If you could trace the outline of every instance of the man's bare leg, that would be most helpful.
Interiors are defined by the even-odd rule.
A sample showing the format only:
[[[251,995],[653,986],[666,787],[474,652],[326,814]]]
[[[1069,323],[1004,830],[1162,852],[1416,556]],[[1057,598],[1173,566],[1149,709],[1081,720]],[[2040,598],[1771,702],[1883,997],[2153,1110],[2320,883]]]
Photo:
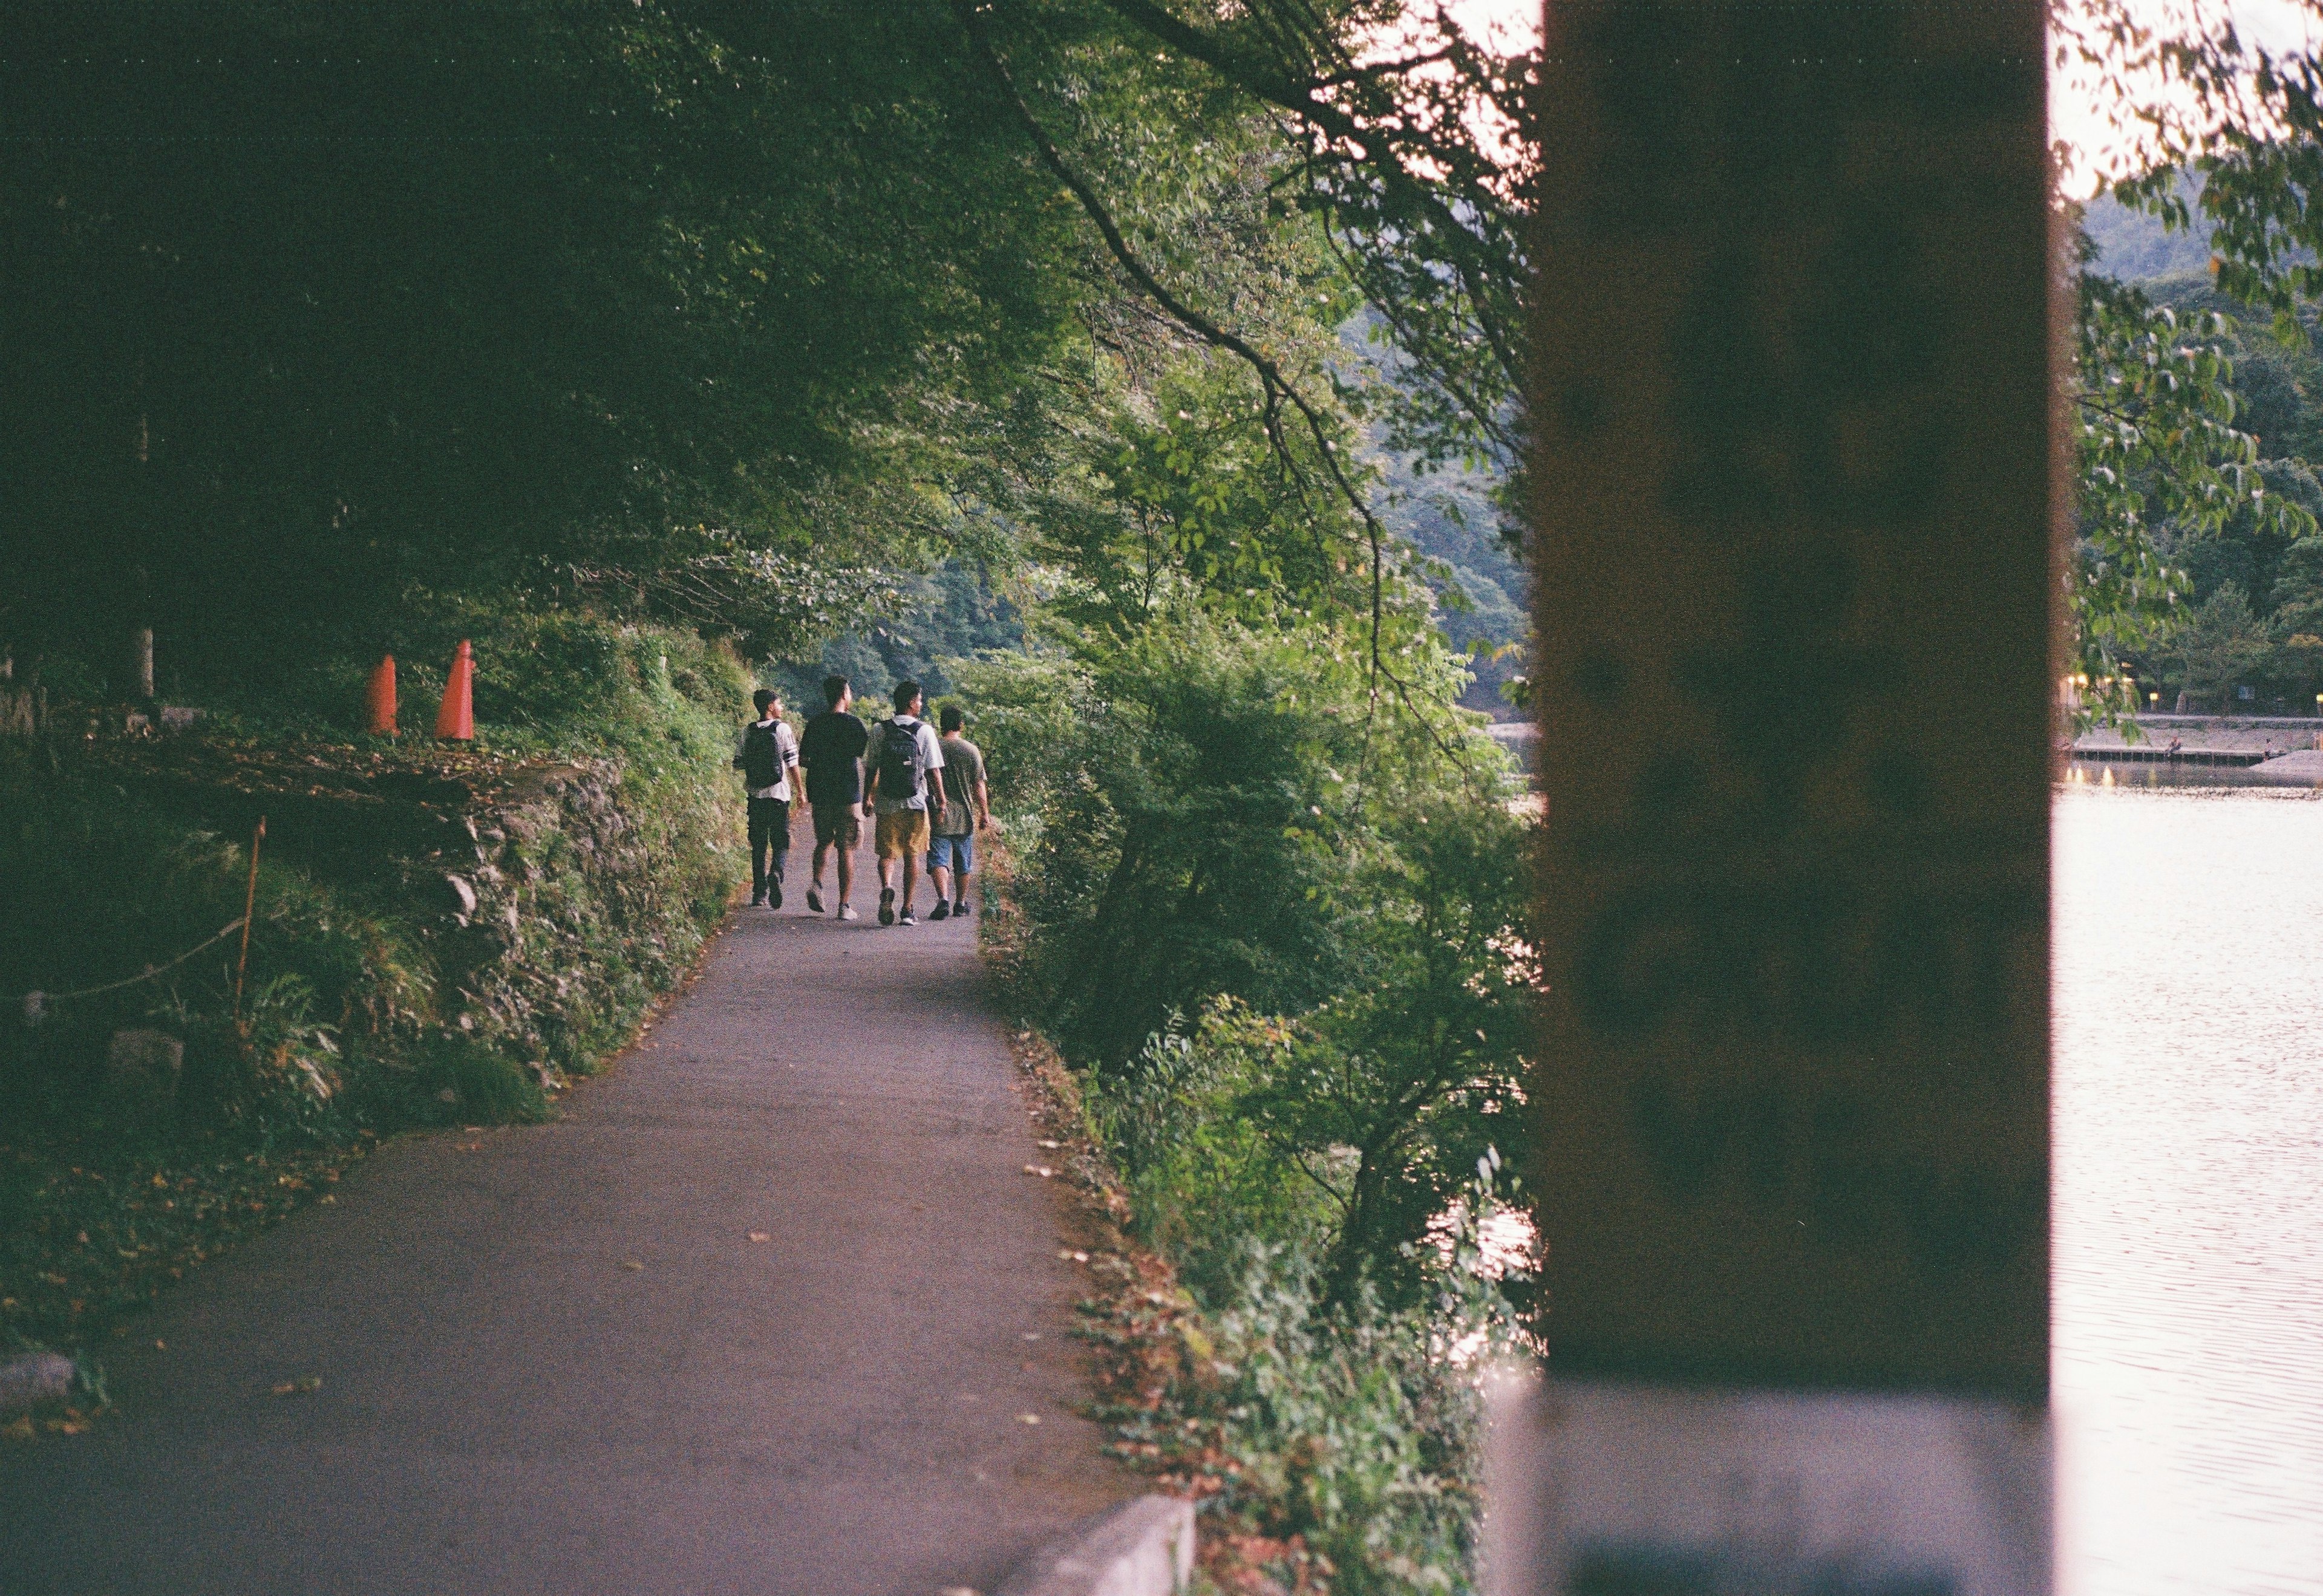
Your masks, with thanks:
[[[917,882],[918,860],[914,854],[906,851],[902,859],[899,914],[910,914]]]

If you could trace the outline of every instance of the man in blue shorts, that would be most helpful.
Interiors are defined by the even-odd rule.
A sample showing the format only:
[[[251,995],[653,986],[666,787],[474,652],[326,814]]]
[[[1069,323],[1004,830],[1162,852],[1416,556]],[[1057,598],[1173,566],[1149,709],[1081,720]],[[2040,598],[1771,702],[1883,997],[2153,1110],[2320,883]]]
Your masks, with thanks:
[[[963,737],[964,713],[958,706],[948,706],[940,712],[941,776],[946,802],[933,826],[928,858],[930,875],[936,886],[937,901],[930,917],[932,922],[969,913],[968,882],[974,867],[973,834],[989,826],[988,795],[984,758],[979,748]]]

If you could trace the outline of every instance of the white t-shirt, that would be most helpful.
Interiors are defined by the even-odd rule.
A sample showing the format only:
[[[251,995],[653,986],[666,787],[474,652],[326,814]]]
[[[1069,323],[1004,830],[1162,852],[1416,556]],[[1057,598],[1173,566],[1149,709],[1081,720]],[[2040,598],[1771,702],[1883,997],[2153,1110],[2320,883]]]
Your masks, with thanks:
[[[788,801],[792,795],[790,774],[798,765],[798,750],[795,738],[787,724],[778,720],[758,721],[747,728],[737,746],[735,757],[738,762],[743,758],[747,748],[749,730],[771,727],[776,749],[779,775],[777,782],[770,787],[748,790],[748,797]]]
[[[911,796],[899,798],[891,795],[883,782],[877,795],[876,812],[885,814],[927,810],[928,778],[932,773],[941,769],[944,762],[935,730],[923,720],[899,715],[876,727],[867,754],[867,771],[877,772],[886,738],[907,729],[914,738],[913,766],[914,782]]]

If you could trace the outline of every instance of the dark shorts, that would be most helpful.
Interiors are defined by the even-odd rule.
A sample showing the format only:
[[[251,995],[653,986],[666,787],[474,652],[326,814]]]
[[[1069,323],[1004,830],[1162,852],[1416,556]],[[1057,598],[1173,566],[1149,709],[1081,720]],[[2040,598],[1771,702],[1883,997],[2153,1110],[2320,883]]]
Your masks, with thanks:
[[[932,837],[927,854],[927,865],[930,869],[955,870],[963,877],[974,871],[973,834],[948,835],[939,833]]]
[[[858,846],[861,834],[859,807],[854,803],[840,804],[815,803],[813,807],[814,839],[816,848],[832,845],[849,849]]]

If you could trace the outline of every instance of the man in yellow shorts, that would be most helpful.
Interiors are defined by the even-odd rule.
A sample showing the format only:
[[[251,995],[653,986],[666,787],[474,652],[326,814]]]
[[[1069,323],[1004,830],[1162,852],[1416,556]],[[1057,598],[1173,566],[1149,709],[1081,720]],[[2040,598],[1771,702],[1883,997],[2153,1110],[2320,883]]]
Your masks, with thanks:
[[[935,731],[920,718],[923,702],[920,684],[906,679],[893,690],[894,717],[872,730],[866,764],[869,775],[862,813],[875,819],[875,848],[881,887],[878,917],[880,925],[916,925],[913,904],[922,858],[931,844],[930,813],[941,817],[944,803],[941,784],[930,779],[945,763]],[[901,912],[898,917],[894,874],[897,859],[901,861]]]

